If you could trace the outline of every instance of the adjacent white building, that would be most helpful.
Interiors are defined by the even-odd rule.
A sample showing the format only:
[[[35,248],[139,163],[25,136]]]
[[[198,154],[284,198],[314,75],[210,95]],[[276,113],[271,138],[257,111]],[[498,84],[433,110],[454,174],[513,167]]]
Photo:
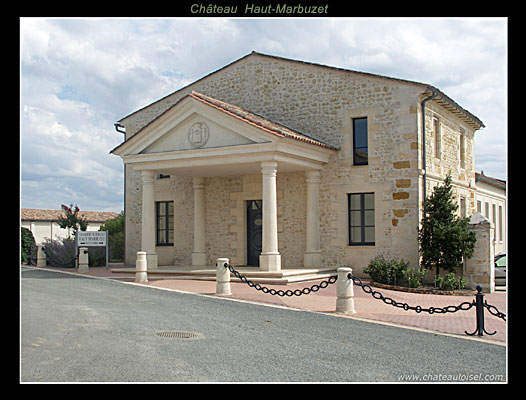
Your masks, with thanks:
[[[506,200],[506,182],[498,179],[486,176],[483,172],[476,174],[476,184],[477,190],[475,195],[476,203],[476,211],[480,213],[490,220],[494,224],[495,230],[495,241],[494,254],[497,255],[506,252],[507,215]]]
[[[67,229],[60,228],[58,222],[58,218],[64,214],[63,210],[34,209],[28,208],[21,208],[21,227],[27,228],[31,231],[37,244],[40,244],[47,239],[55,240],[62,239],[67,237]],[[87,231],[98,231],[101,225],[110,219],[116,218],[119,214],[112,212],[86,211],[80,211],[80,215],[86,219],[88,223]]]

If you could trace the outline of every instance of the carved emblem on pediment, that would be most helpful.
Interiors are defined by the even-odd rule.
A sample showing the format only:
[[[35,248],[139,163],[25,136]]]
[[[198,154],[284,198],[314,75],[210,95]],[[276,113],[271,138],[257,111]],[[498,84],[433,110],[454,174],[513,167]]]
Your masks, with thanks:
[[[201,122],[195,122],[190,128],[188,134],[188,140],[194,148],[199,148],[203,146],[207,141],[209,137],[209,130],[206,124]]]

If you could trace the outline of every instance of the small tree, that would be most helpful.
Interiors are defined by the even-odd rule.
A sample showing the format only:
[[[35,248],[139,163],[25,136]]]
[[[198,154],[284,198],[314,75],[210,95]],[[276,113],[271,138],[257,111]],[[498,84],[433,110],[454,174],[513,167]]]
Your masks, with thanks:
[[[118,217],[106,221],[99,229],[99,231],[108,231],[110,248],[110,257],[115,260],[123,260],[124,256],[124,211],[121,211]]]
[[[424,207],[424,215],[419,232],[419,240],[423,267],[428,269],[434,264],[436,268],[436,273],[438,277],[440,267],[452,272],[454,268],[462,264],[464,257],[468,258],[472,256],[476,238],[474,233],[468,230],[469,219],[456,216],[458,207],[454,199],[451,183],[451,175],[448,174],[443,185],[436,186],[430,196],[425,198]]]
[[[79,229],[82,231],[86,231],[88,224],[86,219],[79,214],[80,210],[78,206],[73,207],[71,203],[69,207],[63,204],[61,206],[64,212],[64,216],[59,216],[58,221],[59,226],[64,229],[68,229],[68,234],[67,239],[71,239],[71,229],[73,229],[73,234],[76,235],[76,233]]]

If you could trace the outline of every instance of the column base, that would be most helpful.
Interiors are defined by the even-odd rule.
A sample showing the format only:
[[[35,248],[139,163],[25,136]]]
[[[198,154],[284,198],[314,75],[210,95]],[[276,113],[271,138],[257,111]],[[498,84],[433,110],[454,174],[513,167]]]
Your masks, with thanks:
[[[281,269],[281,255],[278,253],[270,254],[266,253],[268,254],[261,254],[259,259],[260,261],[260,270],[265,271],[280,271]]]
[[[207,254],[204,252],[193,252],[192,255],[192,265],[195,266],[206,266],[207,264]]]
[[[304,254],[304,267],[307,268],[317,268],[321,267],[321,252],[307,252],[305,253]]]
[[[85,272],[89,272],[89,264],[85,263],[79,263],[78,266],[78,272],[84,273]]]

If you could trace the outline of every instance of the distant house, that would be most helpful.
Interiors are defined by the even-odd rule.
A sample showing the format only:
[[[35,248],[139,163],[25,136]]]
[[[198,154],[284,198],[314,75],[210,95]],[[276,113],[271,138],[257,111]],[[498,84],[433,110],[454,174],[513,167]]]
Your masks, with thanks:
[[[480,213],[490,220],[494,225],[495,229],[494,248],[494,254],[506,253],[506,217],[507,213],[506,204],[506,181],[501,180],[487,176],[481,170],[481,173],[475,172],[477,190],[475,195],[476,203],[476,211]]]
[[[67,237],[67,229],[60,228],[58,221],[59,216],[64,216],[63,210],[32,209],[28,208],[21,208],[21,226],[27,228],[32,232],[36,242],[39,244],[49,238],[55,240]],[[88,223],[87,231],[98,231],[101,225],[103,225],[106,221],[117,217],[120,214],[113,212],[87,211],[80,211],[80,215],[86,219]]]

